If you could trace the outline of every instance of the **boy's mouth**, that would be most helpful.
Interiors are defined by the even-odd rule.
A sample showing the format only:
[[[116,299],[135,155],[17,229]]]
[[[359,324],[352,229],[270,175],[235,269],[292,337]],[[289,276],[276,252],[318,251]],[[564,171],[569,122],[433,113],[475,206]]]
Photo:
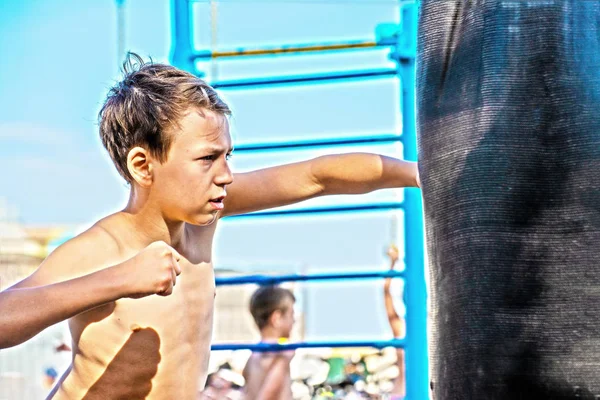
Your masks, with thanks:
[[[226,196],[224,195],[210,200],[209,201],[213,203],[222,203]]]
[[[226,196],[224,195],[213,199],[211,199],[209,201],[214,209],[218,210],[222,210],[224,207],[223,200],[224,200]]]

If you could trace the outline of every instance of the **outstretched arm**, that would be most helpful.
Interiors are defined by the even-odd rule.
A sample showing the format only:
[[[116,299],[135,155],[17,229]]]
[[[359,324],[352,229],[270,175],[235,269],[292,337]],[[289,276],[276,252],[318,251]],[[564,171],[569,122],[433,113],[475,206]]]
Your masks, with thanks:
[[[123,263],[87,275],[56,283],[43,283],[35,274],[14,286],[0,293],[0,349],[15,346],[31,338],[49,326],[70,318],[80,313],[123,297],[142,297],[152,294],[168,295],[172,292],[176,277],[181,271],[177,261],[180,257],[176,251],[164,243],[158,242],[152,244],[133,258]]]
[[[395,338],[404,337],[405,329],[405,324],[404,320],[400,318],[395,309],[392,296],[390,292],[391,282],[392,278],[386,278],[384,285],[384,302],[389,323]],[[394,270],[399,256],[398,250],[395,246],[391,246],[387,253],[390,259],[390,270]]]
[[[365,153],[353,153],[349,154],[323,156],[307,161],[274,167],[241,174],[235,174],[233,183],[227,188],[228,196],[225,201],[223,215],[241,214],[290,204],[323,195],[344,194],[361,194],[385,188],[414,187],[418,186],[417,164],[385,156]]]

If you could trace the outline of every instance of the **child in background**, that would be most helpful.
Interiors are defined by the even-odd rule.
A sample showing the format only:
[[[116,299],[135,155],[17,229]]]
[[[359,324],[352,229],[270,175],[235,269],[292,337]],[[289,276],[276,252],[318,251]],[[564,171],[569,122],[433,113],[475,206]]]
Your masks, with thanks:
[[[253,353],[247,363],[243,373],[246,383],[244,390],[246,399],[277,400],[292,400],[290,369],[290,362],[294,355],[294,351]],[[295,321],[294,314],[295,297],[290,290],[277,286],[265,286],[258,289],[253,295],[250,302],[250,311],[261,334],[261,341],[267,343],[280,343],[289,339]]]

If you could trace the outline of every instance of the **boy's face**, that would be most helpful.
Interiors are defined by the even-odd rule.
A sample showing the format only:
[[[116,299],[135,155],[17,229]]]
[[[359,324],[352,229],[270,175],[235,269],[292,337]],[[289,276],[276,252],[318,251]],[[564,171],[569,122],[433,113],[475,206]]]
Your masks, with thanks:
[[[226,186],[232,182],[233,176],[227,160],[232,150],[232,145],[227,118],[211,111],[192,109],[179,122],[179,129],[175,129],[167,160],[163,163],[154,163],[152,189],[153,196],[167,220],[182,221],[196,225],[208,225],[215,221],[219,211],[223,209],[223,200],[226,193]]]
[[[290,338],[291,334],[295,321],[294,302],[291,298],[287,297],[284,301],[280,313],[280,317],[278,323],[279,332],[279,336],[283,338]]]

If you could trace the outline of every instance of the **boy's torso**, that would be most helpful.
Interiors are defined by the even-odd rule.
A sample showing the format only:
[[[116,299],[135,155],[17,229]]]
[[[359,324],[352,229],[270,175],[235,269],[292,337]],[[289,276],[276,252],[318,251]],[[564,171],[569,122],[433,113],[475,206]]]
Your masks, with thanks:
[[[215,225],[201,228],[194,227],[187,244],[177,249],[186,259],[180,261],[182,272],[171,295],[166,297],[155,295],[139,299],[123,299],[101,306],[72,318],[69,322],[74,344],[73,348],[74,356],[71,369],[65,373],[55,391],[54,399],[72,399],[76,398],[95,399],[194,399],[200,384],[205,384],[210,348],[215,290],[211,251]],[[112,235],[118,243],[118,254],[101,254],[102,267],[119,263],[130,258],[143,248],[129,245],[117,235]],[[111,234],[112,215],[98,224]],[[102,253],[102,247],[99,243],[98,253]]]
[[[257,399],[266,382],[265,382],[269,371],[278,355],[277,353],[253,353],[249,359],[244,370],[245,385],[244,390],[245,399],[251,400],[253,399]],[[291,378],[288,364],[287,368],[288,370],[279,395],[278,400],[292,400],[293,398],[291,388]]]

